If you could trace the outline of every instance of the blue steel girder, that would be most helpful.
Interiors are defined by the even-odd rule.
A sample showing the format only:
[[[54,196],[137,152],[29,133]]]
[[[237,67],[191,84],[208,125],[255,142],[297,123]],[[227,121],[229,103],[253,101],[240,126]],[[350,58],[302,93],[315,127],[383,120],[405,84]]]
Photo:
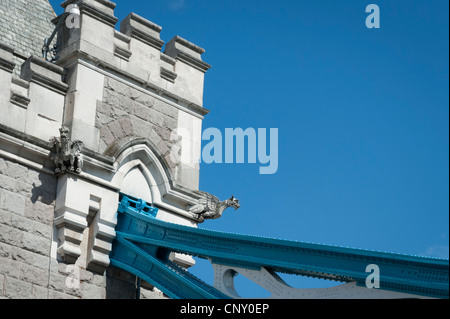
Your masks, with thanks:
[[[376,264],[380,270],[380,285],[383,289],[431,297],[448,298],[449,292],[449,260],[413,256],[291,241],[254,236],[227,233],[200,229],[165,222],[155,218],[157,211],[149,214],[147,208],[141,201],[122,195],[116,231],[117,235],[111,256],[112,264],[123,268],[127,266],[128,270],[161,289],[173,298],[226,298],[223,294],[169,261],[168,256],[171,251],[209,259],[212,263],[243,268],[259,270],[263,267],[271,271],[316,277],[346,282],[355,282],[364,287],[367,276],[366,267],[371,264]]]

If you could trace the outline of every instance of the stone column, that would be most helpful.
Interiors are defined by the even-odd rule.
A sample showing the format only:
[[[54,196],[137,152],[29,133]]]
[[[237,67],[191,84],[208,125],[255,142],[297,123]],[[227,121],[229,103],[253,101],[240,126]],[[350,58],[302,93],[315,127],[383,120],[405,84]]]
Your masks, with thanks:
[[[119,196],[118,191],[106,188],[87,180],[82,177],[70,174],[59,176],[58,182],[54,224],[57,230],[58,238],[57,255],[67,263],[75,263],[82,268],[89,269],[102,274],[109,264],[109,254],[115,234],[115,228],[117,221],[116,213]]]
[[[86,148],[98,152],[100,134],[99,129],[95,126],[97,103],[102,100],[105,79],[103,75],[93,68],[103,63],[114,63],[114,27],[118,20],[114,15],[115,3],[107,0],[67,0],[61,6],[65,8],[70,5],[75,4],[79,6],[81,14],[80,19],[80,29],[72,28],[63,25],[58,35],[58,43],[61,49],[60,55],[57,64],[66,68],[67,72],[66,80],[69,86],[65,107],[64,124],[71,130],[71,140],[82,140]]]

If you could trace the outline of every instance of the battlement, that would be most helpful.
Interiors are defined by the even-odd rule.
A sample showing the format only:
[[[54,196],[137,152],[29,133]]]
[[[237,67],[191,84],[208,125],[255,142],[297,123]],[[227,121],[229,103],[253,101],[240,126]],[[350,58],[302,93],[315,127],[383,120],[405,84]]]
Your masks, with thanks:
[[[0,124],[44,141],[58,135],[59,128],[63,125],[69,128],[72,140],[83,140],[86,149],[102,154],[124,138],[147,138],[154,143],[160,157],[166,161],[176,183],[195,190],[198,186],[198,163],[174,165],[170,158],[170,151],[177,140],[172,140],[172,133],[181,127],[194,133],[190,148],[194,154],[200,154],[201,136],[201,120],[209,111],[203,107],[204,74],[211,66],[202,60],[205,50],[177,35],[167,43],[163,52],[164,42],[160,37],[162,27],[134,13],[130,13],[120,24],[120,30],[115,29],[119,19],[113,15],[117,4],[107,0],[67,0],[60,5],[64,8],[76,4],[81,11],[79,27],[71,28],[64,24],[59,30],[57,36],[58,53],[55,63],[51,63],[38,56],[31,56],[23,63],[20,76],[13,72],[17,63],[16,48],[6,44],[0,44],[0,78],[2,85],[0,92],[0,110],[9,116],[0,116]],[[54,18],[53,23],[57,24],[61,16]]]
[[[203,61],[201,57],[205,50],[190,42],[178,36],[167,43],[164,52],[161,51],[165,43],[160,36],[162,27],[134,13],[130,13],[120,24],[120,31],[114,30],[118,20],[114,15],[115,4],[111,1],[97,0],[67,0],[60,5],[64,8],[72,4],[76,4],[80,7],[81,15],[81,29],[62,28],[58,36],[61,49],[58,65],[63,65],[75,55],[91,61],[100,65],[104,68],[121,74],[150,89],[170,97],[178,103],[194,108],[203,107],[203,94],[204,74],[211,66]]]
[[[0,81],[1,85],[0,92],[0,124],[22,133],[47,141],[57,132],[63,121],[64,103],[66,93],[68,89],[68,85],[62,81],[65,73],[64,68],[57,66],[38,57],[34,56],[29,57],[22,66],[20,77],[13,74],[15,69],[14,52],[14,48],[10,46],[0,42]]]

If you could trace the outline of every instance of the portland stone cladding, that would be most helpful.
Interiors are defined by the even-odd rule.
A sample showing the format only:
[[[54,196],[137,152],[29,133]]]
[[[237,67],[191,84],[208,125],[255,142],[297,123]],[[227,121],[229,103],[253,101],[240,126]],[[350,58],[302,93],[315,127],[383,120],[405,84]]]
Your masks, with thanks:
[[[108,268],[105,275],[98,274],[81,268],[79,275],[80,282],[78,286],[67,285],[67,281],[71,279],[71,268],[62,262],[50,257],[50,252],[52,245],[53,218],[54,214],[57,182],[56,177],[27,167],[0,157],[0,299],[74,299],[135,298],[135,276],[112,267]],[[141,292],[141,298],[163,298],[162,294],[152,291],[151,287],[142,287]]]

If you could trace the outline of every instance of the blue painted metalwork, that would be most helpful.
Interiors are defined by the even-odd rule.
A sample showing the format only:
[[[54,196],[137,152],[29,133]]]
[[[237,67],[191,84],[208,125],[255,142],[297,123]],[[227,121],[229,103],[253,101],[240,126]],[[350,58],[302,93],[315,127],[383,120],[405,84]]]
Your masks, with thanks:
[[[209,259],[212,263],[258,270],[264,267],[271,271],[330,279],[345,282],[355,282],[363,287],[368,274],[365,271],[368,264],[377,264],[381,270],[380,284],[383,289],[438,298],[449,298],[449,260],[430,258],[331,246],[220,232],[194,228],[169,223],[156,219],[155,210],[149,210],[152,206],[127,196],[122,196],[116,230],[117,235],[110,258],[111,264],[133,273],[157,287],[171,297],[187,299],[204,298],[228,298],[227,296],[200,280],[169,260],[169,252],[177,252]]]
[[[142,199],[138,199],[128,195],[120,194],[119,198],[120,202],[118,212],[121,213],[126,211],[129,207],[133,208],[140,213],[150,217],[156,217],[158,212],[158,208],[154,207],[143,200]]]

